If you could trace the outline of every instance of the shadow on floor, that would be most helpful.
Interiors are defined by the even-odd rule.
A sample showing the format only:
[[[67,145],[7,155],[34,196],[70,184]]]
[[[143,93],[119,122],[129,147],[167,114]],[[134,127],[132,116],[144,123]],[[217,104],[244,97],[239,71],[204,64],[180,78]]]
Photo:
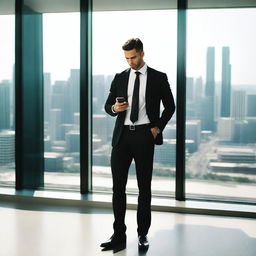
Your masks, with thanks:
[[[256,239],[250,237],[242,231],[238,229],[223,228],[201,225],[189,225],[179,224],[172,230],[165,230],[157,232],[154,237],[151,238],[151,247],[146,256],[169,256],[167,255],[176,256],[214,256],[218,255],[223,256],[256,256]]]
[[[34,202],[36,201],[30,202],[18,202],[17,200],[12,202],[4,201],[0,202],[0,207],[5,208],[17,209],[22,210],[36,211],[55,212],[81,213],[89,214],[93,213],[94,214],[112,214],[112,210],[110,209],[99,208],[95,207],[85,206],[78,206],[74,205],[74,206],[60,204],[52,202]]]
[[[114,255],[119,256],[256,256],[256,239],[250,237],[245,233],[239,229],[222,228],[202,225],[188,225],[180,224],[175,226],[173,230],[162,230],[155,233],[153,237],[149,237],[150,243],[150,249],[145,253],[137,251],[135,240],[127,246],[127,249]]]

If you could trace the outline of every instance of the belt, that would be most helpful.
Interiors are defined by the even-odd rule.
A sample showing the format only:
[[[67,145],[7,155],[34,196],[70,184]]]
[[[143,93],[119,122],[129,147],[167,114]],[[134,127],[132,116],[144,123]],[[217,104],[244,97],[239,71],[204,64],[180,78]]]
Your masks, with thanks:
[[[136,131],[148,128],[150,127],[150,124],[143,124],[141,125],[124,125],[124,129],[127,130],[132,131]]]

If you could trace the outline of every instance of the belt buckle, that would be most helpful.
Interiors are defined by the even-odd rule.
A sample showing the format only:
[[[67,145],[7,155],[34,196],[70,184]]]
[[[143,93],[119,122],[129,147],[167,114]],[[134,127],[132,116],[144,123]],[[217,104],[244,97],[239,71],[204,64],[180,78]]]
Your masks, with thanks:
[[[135,131],[135,125],[129,125],[129,130],[131,131]]]

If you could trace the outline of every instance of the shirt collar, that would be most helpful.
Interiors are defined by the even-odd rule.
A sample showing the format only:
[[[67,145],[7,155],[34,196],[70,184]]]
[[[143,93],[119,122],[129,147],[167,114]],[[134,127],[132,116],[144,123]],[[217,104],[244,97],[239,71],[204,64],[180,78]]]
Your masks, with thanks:
[[[147,64],[145,63],[143,67],[138,70],[131,69],[134,73],[138,71],[142,74],[145,75],[147,71]]]

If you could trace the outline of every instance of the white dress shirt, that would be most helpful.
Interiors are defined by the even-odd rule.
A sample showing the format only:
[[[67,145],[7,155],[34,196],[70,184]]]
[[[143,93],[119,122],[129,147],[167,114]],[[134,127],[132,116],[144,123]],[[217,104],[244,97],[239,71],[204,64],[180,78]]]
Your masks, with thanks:
[[[146,93],[147,73],[147,66],[145,63],[144,66],[139,70],[137,70],[131,69],[129,77],[128,86],[128,91],[127,91],[129,107],[126,112],[126,116],[124,124],[127,125],[137,125],[146,124],[150,123],[149,119],[146,113]],[[136,78],[135,72],[138,71],[141,73],[139,77],[140,78],[139,99],[139,111],[138,120],[134,123],[131,122],[130,118],[132,102],[133,91],[134,87],[134,83]]]

